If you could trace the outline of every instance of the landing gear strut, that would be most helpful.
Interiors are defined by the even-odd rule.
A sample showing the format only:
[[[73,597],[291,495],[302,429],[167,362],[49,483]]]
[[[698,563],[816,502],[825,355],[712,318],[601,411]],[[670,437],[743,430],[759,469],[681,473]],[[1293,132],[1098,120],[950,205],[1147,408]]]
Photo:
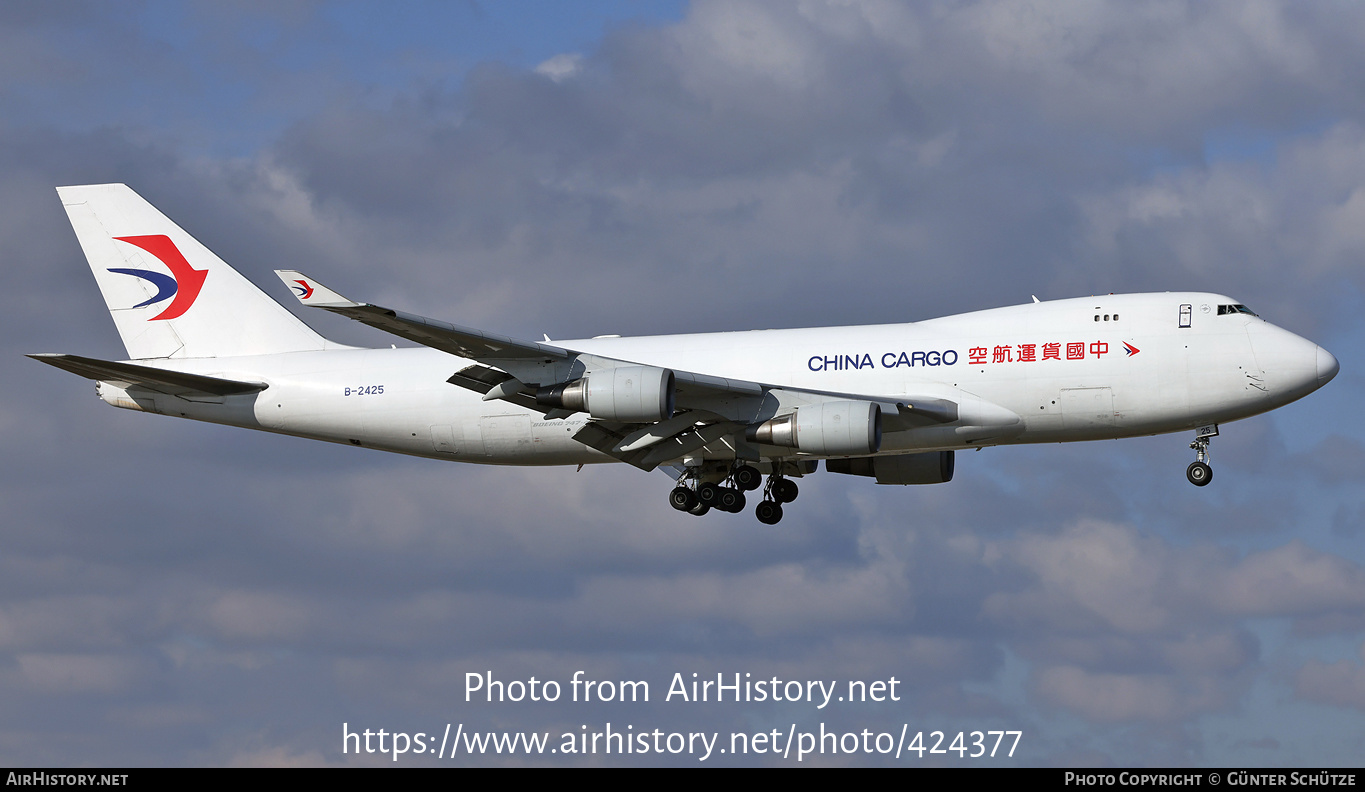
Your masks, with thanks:
[[[1204,487],[1212,480],[1213,474],[1212,468],[1208,463],[1209,456],[1208,449],[1211,438],[1218,435],[1218,429],[1216,424],[1197,428],[1195,440],[1190,444],[1190,448],[1196,452],[1196,461],[1190,464],[1187,469],[1187,479],[1196,486]]]

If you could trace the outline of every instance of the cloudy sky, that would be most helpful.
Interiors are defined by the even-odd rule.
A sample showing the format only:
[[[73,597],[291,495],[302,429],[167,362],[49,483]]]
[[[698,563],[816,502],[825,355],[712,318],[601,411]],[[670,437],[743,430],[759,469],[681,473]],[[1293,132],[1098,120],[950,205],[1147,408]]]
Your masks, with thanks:
[[[0,765],[391,764],[386,758],[342,754],[342,726],[431,734],[444,728],[579,731],[581,726],[696,731],[1022,730],[1012,761],[925,757],[942,764],[1359,764],[1365,727],[1365,240],[1365,5],[1322,2],[626,2],[0,3],[0,379]],[[118,411],[97,401],[88,382],[21,357],[33,351],[125,356],[52,187],[125,181],[277,298],[288,298],[269,270],[296,266],[357,297],[525,338],[911,321],[959,311],[1095,293],[1202,289],[1224,292],[1338,355],[1342,373],[1324,390],[1273,414],[1225,426],[1213,445],[1214,484],[1198,491],[1185,481],[1188,436],[960,454],[951,485],[898,489],[829,474],[810,478],[779,528],[762,527],[747,513],[694,519],[666,507],[667,478],[619,467],[529,470],[459,466]],[[873,706],[663,702],[673,673],[804,680],[898,679],[901,701]],[[465,673],[566,682],[579,669],[594,680],[648,680],[650,704],[466,704]],[[381,346],[391,339],[331,316],[306,318],[338,341]],[[814,760],[847,765],[893,761],[862,754]]]

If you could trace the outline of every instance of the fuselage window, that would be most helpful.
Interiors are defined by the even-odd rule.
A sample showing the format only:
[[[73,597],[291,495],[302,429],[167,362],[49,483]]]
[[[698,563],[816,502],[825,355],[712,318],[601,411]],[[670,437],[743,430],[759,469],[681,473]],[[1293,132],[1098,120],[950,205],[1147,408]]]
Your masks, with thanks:
[[[1181,304],[1179,311],[1179,328],[1190,328],[1192,319],[1192,304]]]

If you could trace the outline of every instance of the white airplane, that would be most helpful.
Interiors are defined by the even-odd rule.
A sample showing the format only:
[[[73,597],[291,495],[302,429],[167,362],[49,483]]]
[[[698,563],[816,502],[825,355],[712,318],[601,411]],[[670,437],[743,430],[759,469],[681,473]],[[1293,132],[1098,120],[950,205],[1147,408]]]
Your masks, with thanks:
[[[829,472],[874,477],[881,484],[930,484],[952,480],[955,450],[1007,444],[1082,441],[1195,431],[1187,477],[1196,486],[1209,484],[1208,444],[1220,425],[1288,404],[1323,386],[1338,373],[1338,360],[1318,345],[1267,322],[1230,297],[1205,292],[1113,295],[1031,303],[905,324],[533,342],[519,340],[347,299],[296,270],[276,271],[302,304],[332,311],[422,345],[418,348],[356,348],[328,342],[123,184],[59,187],[59,194],[130,357],[123,362],[47,353],[33,358],[96,381],[98,397],[118,407],[445,460],[505,465],[578,465],[619,461],[647,470],[662,468],[677,481],[669,496],[674,508],[700,515],[713,508],[736,513],[769,476],[755,515],[773,525],[799,491],[793,478],[811,474],[823,458]]]

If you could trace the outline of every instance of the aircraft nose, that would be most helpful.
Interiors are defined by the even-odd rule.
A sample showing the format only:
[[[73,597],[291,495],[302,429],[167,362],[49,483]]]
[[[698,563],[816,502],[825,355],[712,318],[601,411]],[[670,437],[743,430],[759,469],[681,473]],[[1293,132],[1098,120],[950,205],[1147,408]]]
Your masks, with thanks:
[[[1316,360],[1317,378],[1320,386],[1325,384],[1335,377],[1340,368],[1338,360],[1329,352],[1318,345]]]

